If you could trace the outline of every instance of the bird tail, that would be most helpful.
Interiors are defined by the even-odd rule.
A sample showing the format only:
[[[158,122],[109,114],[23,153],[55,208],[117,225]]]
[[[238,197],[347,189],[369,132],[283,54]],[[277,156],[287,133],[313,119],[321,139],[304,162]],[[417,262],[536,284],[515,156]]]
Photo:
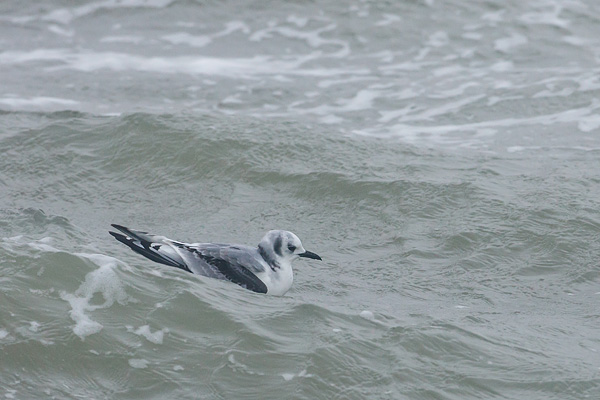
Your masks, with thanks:
[[[116,239],[129,247],[134,251],[153,261],[163,264],[175,267],[191,272],[184,261],[174,248],[170,245],[171,241],[164,237],[160,236],[151,235],[146,232],[136,231],[120,225],[114,224],[110,225],[125,234],[109,231],[109,233]],[[172,244],[178,244],[176,241]]]

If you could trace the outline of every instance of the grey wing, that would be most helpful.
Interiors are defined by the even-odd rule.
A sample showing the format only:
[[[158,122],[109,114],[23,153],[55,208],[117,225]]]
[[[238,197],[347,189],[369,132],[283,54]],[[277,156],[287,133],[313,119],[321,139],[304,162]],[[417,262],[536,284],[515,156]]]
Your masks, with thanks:
[[[111,225],[123,233],[109,232],[116,239],[129,247],[136,252],[156,262],[176,267],[197,274],[219,279],[231,281],[256,292],[267,293],[267,287],[256,275],[256,273],[264,272],[265,268],[261,261],[261,257],[256,248],[245,246],[214,244],[188,244],[171,240],[163,236],[158,236],[135,230],[116,224]]]
[[[226,245],[214,244],[187,244],[173,243],[173,245],[191,272],[201,275],[229,281],[236,283],[252,291],[263,293],[267,293],[267,287],[255,274],[266,271],[264,265],[261,263],[257,249],[245,246]]]

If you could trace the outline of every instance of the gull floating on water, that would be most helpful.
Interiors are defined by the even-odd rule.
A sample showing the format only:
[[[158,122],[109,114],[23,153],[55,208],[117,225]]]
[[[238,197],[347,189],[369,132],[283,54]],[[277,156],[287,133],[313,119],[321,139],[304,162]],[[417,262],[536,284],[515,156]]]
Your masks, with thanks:
[[[293,282],[293,272],[291,263],[300,257],[322,260],[317,254],[305,250],[299,238],[292,232],[280,230],[270,230],[262,239],[257,247],[231,244],[201,243],[189,244],[131,229],[113,223],[112,226],[123,233],[109,232],[112,236],[135,251],[153,261],[182,269],[195,274],[233,282],[252,291],[271,295],[282,296],[289,290]]]

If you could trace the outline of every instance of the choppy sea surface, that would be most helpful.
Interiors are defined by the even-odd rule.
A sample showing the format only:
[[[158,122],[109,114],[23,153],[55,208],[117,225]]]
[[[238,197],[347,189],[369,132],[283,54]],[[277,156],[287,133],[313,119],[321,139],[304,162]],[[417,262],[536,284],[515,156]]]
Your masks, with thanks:
[[[0,2],[0,399],[500,399],[600,399],[600,3],[592,0],[425,0],[332,2],[134,0]],[[282,298],[256,294],[229,283],[202,278],[148,261],[112,239],[107,232],[113,222],[190,242],[206,241],[256,244],[268,229],[293,230],[324,262],[296,261],[294,287]]]

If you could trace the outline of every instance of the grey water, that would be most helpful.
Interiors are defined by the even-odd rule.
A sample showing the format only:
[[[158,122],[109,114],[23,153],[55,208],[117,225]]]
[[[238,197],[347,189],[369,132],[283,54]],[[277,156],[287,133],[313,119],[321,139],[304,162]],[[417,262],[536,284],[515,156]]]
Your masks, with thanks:
[[[10,399],[530,399],[600,399],[600,4],[592,0],[476,1],[451,0],[260,2],[157,0],[46,1],[0,2],[0,397]],[[183,241],[256,244],[268,229],[295,231],[307,248],[323,256],[323,263],[296,261],[294,286],[283,298],[255,294],[234,284],[199,277],[145,260],[107,235],[113,222]]]

